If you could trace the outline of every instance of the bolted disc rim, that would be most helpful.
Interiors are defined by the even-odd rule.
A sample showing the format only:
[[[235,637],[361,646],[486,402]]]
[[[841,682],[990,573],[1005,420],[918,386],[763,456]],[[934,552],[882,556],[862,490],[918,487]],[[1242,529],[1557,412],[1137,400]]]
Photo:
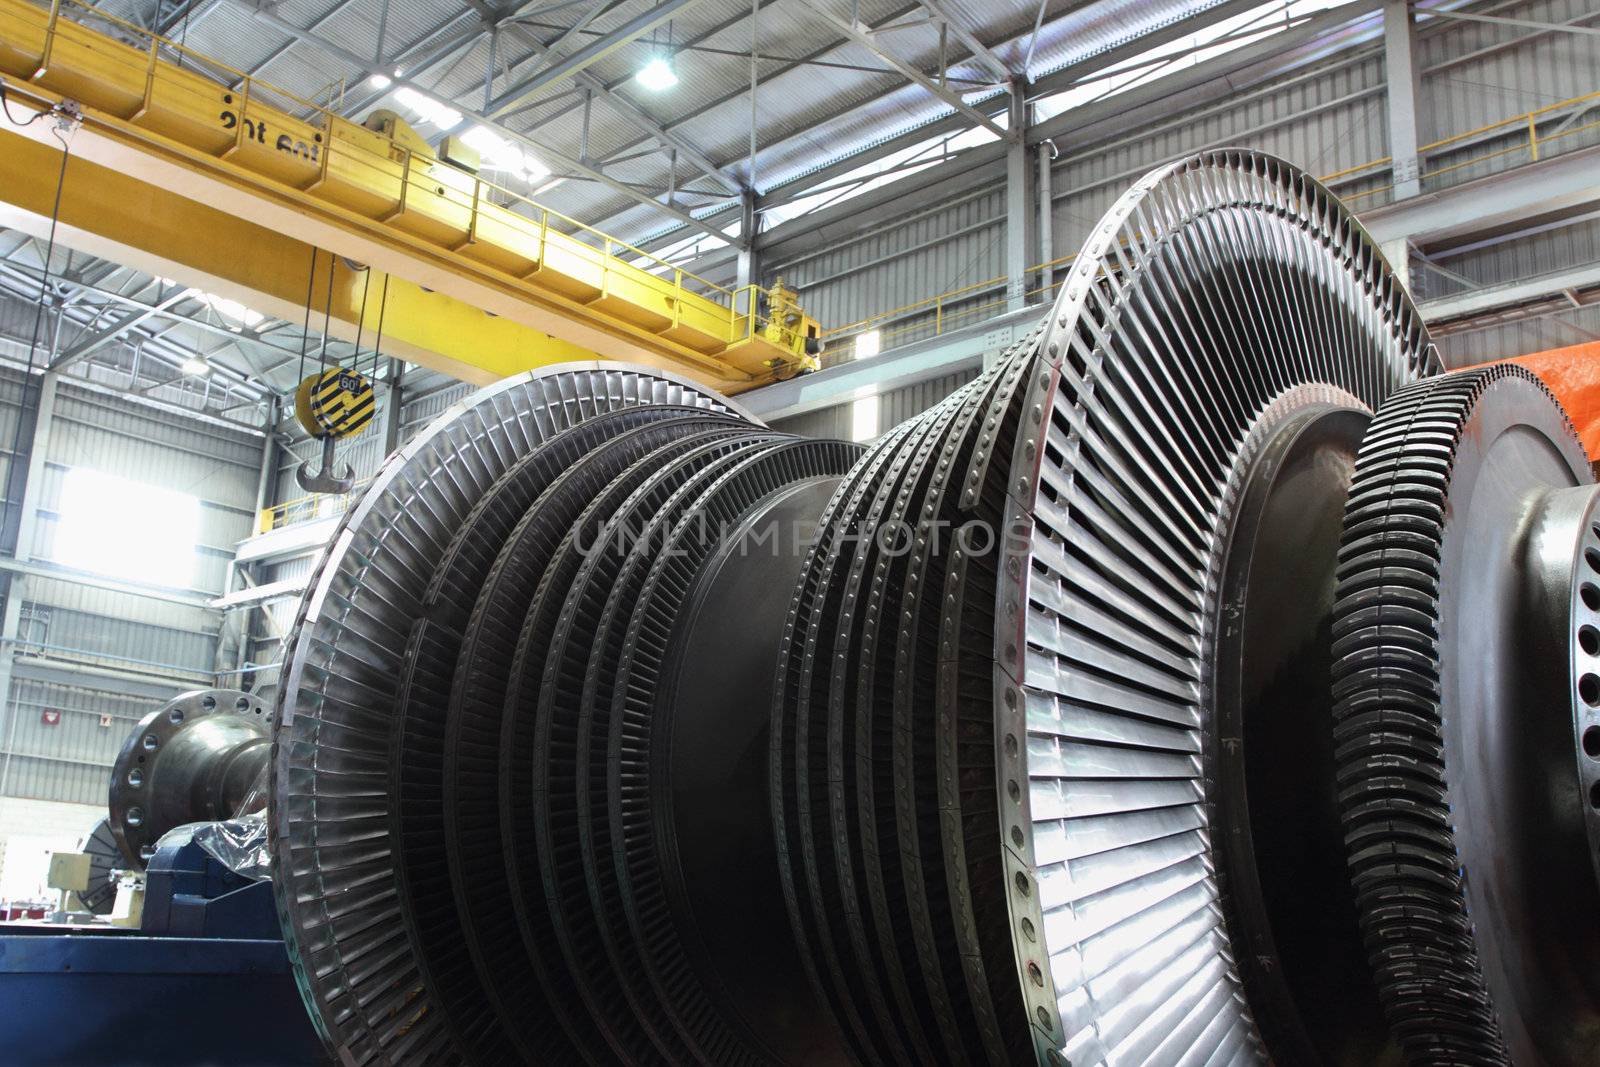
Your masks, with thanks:
[[[1152,172],[1127,192],[1097,226],[1068,274],[1047,324],[1043,356],[1050,366],[1033,384],[1029,428],[1013,454],[997,602],[995,756],[1016,967],[1042,1063],[1165,1062],[1185,1049],[1261,1061],[1266,1056],[1223,918],[1201,758],[1208,637],[1205,604],[1215,593],[1226,504],[1259,413],[1287,390],[1316,383],[1342,390],[1370,411],[1402,384],[1440,369],[1419,315],[1366,232],[1322,185],[1282,160],[1243,150],[1194,155]]]
[[[347,1062],[364,1063],[462,1051],[422,979],[418,948],[397,904],[392,853],[387,843],[387,727],[410,636],[409,624],[450,539],[472,507],[521,455],[594,414],[645,404],[684,405],[759,423],[736,404],[685,378],[628,364],[589,362],[539,369],[501,381],[457,403],[390,458],[340,523],[309,582],[284,652],[284,671],[274,716],[274,779],[268,818],[275,894],[297,983],[321,1036]]]

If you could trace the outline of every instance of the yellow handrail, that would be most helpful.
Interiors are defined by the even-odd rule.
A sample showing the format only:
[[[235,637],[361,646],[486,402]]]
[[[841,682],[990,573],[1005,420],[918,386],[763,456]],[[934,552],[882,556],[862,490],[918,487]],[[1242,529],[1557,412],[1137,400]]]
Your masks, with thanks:
[[[258,515],[257,532],[264,533],[298,523],[333,517],[343,514],[364,489],[366,482],[362,481],[343,494],[315,494],[294,498],[261,510]]]
[[[65,9],[75,8],[149,43],[139,47],[151,50],[152,66],[161,47],[195,61],[203,73],[232,75],[242,97],[241,113],[248,109],[252,92],[265,90],[304,109],[309,115],[307,121],[330,131],[335,123],[358,125],[324,105],[223,62],[103,9],[85,0],[52,0],[49,21],[46,31],[46,51],[40,66],[40,74],[48,64],[58,22],[67,16]],[[555,219],[600,240],[614,249],[630,253],[699,283],[709,291],[722,294],[731,299],[738,292],[681,268],[648,252],[543,205],[518,192],[479,177],[475,183],[538,211],[540,222]],[[392,149],[410,159],[412,150],[391,136],[379,135]],[[367,151],[359,145],[340,143],[343,150]],[[218,80],[218,84],[227,85],[228,81]],[[380,153],[368,153],[379,159]]]
[[[190,192],[216,181],[276,205],[292,203],[309,222],[293,239],[334,227],[357,230],[377,224],[392,246],[440,257],[474,286],[527,288],[541,309],[533,325],[581,347],[604,333],[728,388],[756,383],[779,368],[803,369],[816,364],[790,320],[779,322],[761,306],[765,292],[756,283],[730,288],[577,220],[477,173],[445,164],[404,125],[377,130],[343,117],[327,106],[194,50],[83,0],[55,0],[45,8],[24,0],[0,0],[0,70],[12,78],[17,96],[35,107],[71,97],[113,152],[133,149],[140,165],[155,160],[178,169],[179,188]],[[540,148],[512,131],[495,135],[533,160]],[[496,371],[519,356],[496,350],[489,363],[467,363]],[[570,337],[546,326],[551,314],[577,323]]]
[[[952,322],[962,322],[1007,304],[1006,300],[990,301],[949,311],[949,303],[1007,285],[1009,276],[1001,275],[952,289],[823,331],[824,338],[841,339],[879,328],[881,348],[888,348],[890,339],[914,332],[931,330],[927,335],[935,337],[952,328]],[[1599,120],[1541,136],[1536,126],[1541,117],[1600,101],[1600,90],[1571,98],[1419,146],[1418,156],[1433,153],[1497,131],[1520,125],[1526,129],[1527,141],[1421,172],[1418,180],[1435,177],[1503,156],[1527,151],[1530,162],[1539,160],[1540,146],[1600,126]],[[1389,166],[1393,159],[1387,156],[1322,176],[1319,180],[1328,185]],[[888,323],[920,311],[933,311],[933,322],[924,319],[893,329],[882,328]],[[1025,268],[1025,277],[1072,262],[1073,254]],[[1341,197],[1348,203],[1393,189],[1392,184],[1352,193]],[[838,347],[830,346],[828,362],[849,358]],[[1027,296],[1055,290],[1055,285],[1029,291]]]

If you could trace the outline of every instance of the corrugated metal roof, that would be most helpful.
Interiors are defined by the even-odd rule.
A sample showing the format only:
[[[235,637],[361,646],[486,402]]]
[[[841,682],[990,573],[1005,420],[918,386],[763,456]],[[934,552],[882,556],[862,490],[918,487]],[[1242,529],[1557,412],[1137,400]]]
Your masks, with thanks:
[[[756,0],[761,83],[757,95],[757,187],[771,186],[949,113],[947,105],[907,81],[865,46],[846,39],[803,0]],[[749,157],[751,8],[750,0],[698,0],[679,9],[668,26],[613,50],[588,68],[588,77],[714,160],[725,172],[743,181]],[[483,23],[467,3],[420,0],[286,0],[271,7],[271,16],[320,35],[347,52],[364,57],[379,55],[378,29],[387,2],[384,54],[391,59],[422,45],[465,33],[457,48],[412,76],[465,108],[481,109],[490,47]],[[246,0],[196,0],[186,20],[178,20],[174,33],[193,48],[308,97],[326,98],[345,78],[347,106],[371,106],[363,69],[285,33],[254,13]],[[1034,48],[1032,74],[1053,70],[1214,6],[1223,0],[1046,0],[1044,24]],[[500,94],[545,65],[534,42],[550,43],[593,14],[561,47],[569,54],[649,11],[649,0],[592,0],[606,8],[595,16],[592,3],[533,12],[500,32],[494,93]],[[590,159],[625,158],[606,167],[620,181],[663,192],[673,179],[668,159],[648,125],[600,96],[587,112],[587,146]],[[922,71],[939,66],[939,27],[919,5],[901,0],[814,0],[841,19],[856,13],[880,47]],[[1015,70],[1024,62],[1038,9],[1037,0],[941,0],[943,8]],[[505,123],[564,157],[577,158],[584,144],[585,110],[569,77],[545,87]],[[551,207],[584,221],[605,221],[627,240],[661,229],[664,217],[599,182],[565,181],[541,196]],[[638,87],[632,75],[653,52],[667,49],[669,40],[680,83],[658,95]],[[980,89],[987,75],[952,34],[948,43],[953,88]],[[134,21],[147,22],[155,5],[139,0],[110,0],[106,8]],[[725,192],[680,158],[675,186]],[[681,202],[691,207],[711,201],[690,193]],[[510,13],[535,5],[507,3],[499,9]]]

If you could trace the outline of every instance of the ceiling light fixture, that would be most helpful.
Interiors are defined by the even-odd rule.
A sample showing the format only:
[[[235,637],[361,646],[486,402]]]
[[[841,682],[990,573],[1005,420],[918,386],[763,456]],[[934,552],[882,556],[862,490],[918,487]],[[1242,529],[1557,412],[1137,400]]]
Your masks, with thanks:
[[[183,360],[181,367],[182,372],[187,375],[198,376],[202,377],[208,375],[211,369],[208,362],[201,356],[190,356]]]
[[[651,91],[660,92],[671,88],[677,84],[678,80],[670,60],[663,56],[656,56],[637,72],[636,79],[643,87]]]
[[[376,73],[369,78],[369,85],[376,90],[387,90],[392,84],[392,79],[384,74]]]
[[[475,126],[462,135],[461,140],[481,154],[483,168],[506,172],[530,182],[537,182],[550,175],[549,169],[519,146],[485,126]]]

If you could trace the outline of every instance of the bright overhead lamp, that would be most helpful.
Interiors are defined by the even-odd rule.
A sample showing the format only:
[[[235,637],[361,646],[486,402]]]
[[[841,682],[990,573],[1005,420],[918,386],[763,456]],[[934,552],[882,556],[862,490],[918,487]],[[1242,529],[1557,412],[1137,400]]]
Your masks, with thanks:
[[[209,363],[204,358],[197,356],[189,356],[181,363],[181,369],[184,374],[195,376],[206,376],[210,371]]]
[[[643,87],[651,91],[660,92],[671,88],[679,82],[670,60],[663,56],[656,56],[637,72],[636,79]]]
[[[395,99],[413,113],[419,120],[429,123],[446,132],[458,126],[464,120],[461,113],[445,104],[408,87],[403,87],[395,91]]]
[[[378,73],[373,75],[369,79],[369,84],[373,89],[381,91],[389,88],[392,84],[392,79],[384,74]]]

